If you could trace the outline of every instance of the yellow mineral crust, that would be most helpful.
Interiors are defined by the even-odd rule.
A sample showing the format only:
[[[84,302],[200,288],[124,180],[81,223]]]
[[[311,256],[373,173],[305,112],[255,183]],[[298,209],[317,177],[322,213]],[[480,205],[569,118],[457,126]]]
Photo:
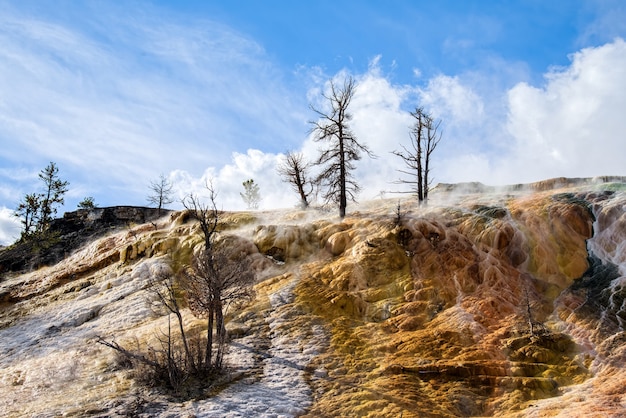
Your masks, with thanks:
[[[255,300],[245,307],[227,312],[227,324],[232,344],[229,362],[244,362],[238,372],[243,382],[224,389],[228,400],[258,384],[262,395],[286,386],[282,396],[299,400],[278,415],[315,417],[620,416],[626,406],[626,346],[623,267],[626,256],[626,199],[623,194],[565,189],[495,197],[465,198],[458,203],[427,207],[405,204],[402,215],[397,217],[395,201],[371,202],[341,221],[322,212],[225,213],[219,228],[219,239],[238,252],[250,256],[258,276]],[[176,403],[140,388],[128,372],[114,367],[114,355],[93,342],[96,335],[117,336],[120,342],[148,344],[167,323],[146,305],[146,287],[153,270],[167,263],[173,270],[188,262],[202,241],[199,229],[184,211],[154,224],[138,225],[93,242],[58,264],[0,281],[0,336],[6,345],[1,355],[0,404],[6,416],[76,415],[88,411],[105,416],[142,395],[174,414],[208,416],[223,395]],[[601,287],[591,278],[580,281],[590,267],[589,250],[616,266]],[[205,324],[185,311],[186,323],[201,329]],[[282,374],[290,373],[298,379],[281,383]],[[65,351],[81,359],[73,363],[61,354]],[[268,377],[272,364],[285,368]]]

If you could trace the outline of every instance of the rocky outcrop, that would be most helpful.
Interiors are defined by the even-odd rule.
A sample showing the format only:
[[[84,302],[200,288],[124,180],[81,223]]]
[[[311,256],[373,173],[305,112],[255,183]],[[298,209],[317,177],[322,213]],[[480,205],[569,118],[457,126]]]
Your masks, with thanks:
[[[63,217],[52,221],[49,228],[41,239],[22,240],[7,248],[0,250],[0,273],[23,271],[35,269],[43,265],[52,265],[67,257],[83,245],[99,237],[112,232],[120,228],[132,229],[135,225],[153,221],[168,214],[167,210],[158,210],[154,208],[127,206],[117,206],[104,208],[84,209],[65,213]]]
[[[478,182],[456,183],[452,184],[448,183],[440,183],[435,186],[434,192],[450,192],[468,194],[501,192],[499,193],[525,191],[540,192],[568,188],[576,188],[580,187],[585,188],[593,187],[595,185],[612,183],[619,184],[626,183],[626,176],[601,176],[592,178],[577,178],[559,177],[531,183],[509,185],[503,186],[490,186]]]

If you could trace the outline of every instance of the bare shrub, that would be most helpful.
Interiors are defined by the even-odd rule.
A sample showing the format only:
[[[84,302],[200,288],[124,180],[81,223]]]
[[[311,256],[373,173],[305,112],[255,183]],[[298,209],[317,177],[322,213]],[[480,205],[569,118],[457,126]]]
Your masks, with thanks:
[[[219,213],[216,208],[214,190],[209,185],[211,205],[203,205],[198,198],[192,195],[184,203],[190,213],[199,223],[205,239],[202,249],[194,254],[190,265],[182,267],[177,275],[167,266],[153,270],[149,289],[157,303],[157,313],[167,315],[167,331],[161,331],[157,338],[158,343],[145,349],[130,350],[114,341],[107,341],[99,337],[97,342],[117,351],[124,360],[119,364],[128,364],[133,368],[136,380],[143,384],[165,386],[179,395],[189,394],[210,384],[223,373],[223,360],[227,346],[227,338],[224,315],[226,308],[248,301],[253,297],[252,286],[255,276],[248,257],[228,247],[224,239],[218,246],[216,240]],[[207,319],[206,328],[190,328],[186,325],[182,312],[183,306],[188,306],[195,316]]]

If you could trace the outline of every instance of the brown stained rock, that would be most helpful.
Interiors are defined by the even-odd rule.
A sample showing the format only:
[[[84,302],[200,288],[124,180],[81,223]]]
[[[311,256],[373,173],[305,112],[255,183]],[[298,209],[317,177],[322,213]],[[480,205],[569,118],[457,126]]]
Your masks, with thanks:
[[[316,239],[315,227],[310,224],[306,225],[260,225],[254,230],[253,240],[258,249],[258,251],[279,261],[284,261],[297,260],[310,254],[318,250],[318,248],[314,243]]]
[[[496,205],[461,205],[451,209],[421,208],[416,205],[396,226],[392,210],[384,206],[376,216],[364,212],[335,223],[325,220],[295,225],[266,225],[234,235],[237,225],[219,229],[227,245],[254,258],[254,269],[263,277],[256,287],[257,299],[242,311],[229,311],[231,336],[258,341],[263,362],[272,355],[271,344],[278,344],[284,331],[302,336],[302,346],[293,349],[312,350],[304,342],[313,324],[324,330],[329,343],[318,351],[310,364],[298,364],[311,390],[311,404],[302,416],[403,416],[544,416],[577,413],[592,415],[602,405],[601,417],[621,412],[625,383],[626,339],[623,332],[607,327],[607,313],[619,318],[623,293],[612,274],[600,287],[594,274],[584,279],[576,276],[587,264],[586,242],[594,226],[611,229],[593,238],[618,259],[626,236],[624,201],[615,203],[606,195],[596,194],[586,199],[596,205],[597,224],[581,200],[582,193],[555,196],[553,192],[509,199]],[[108,241],[101,241],[63,268],[49,268],[28,277],[13,289],[0,289],[0,308],[8,310],[19,305],[19,297],[68,280],[74,280],[59,297],[70,299],[90,288],[97,270],[89,270],[119,260],[120,267],[130,269],[137,258],[168,254],[182,264],[200,241],[193,224],[182,222],[179,215],[168,228],[156,231],[141,225]],[[284,322],[269,331],[268,318],[275,312],[271,298],[293,285],[293,296],[282,306]],[[247,217],[239,222],[236,214],[228,214],[229,223],[249,224]],[[531,336],[528,315],[529,306],[535,331]],[[259,370],[250,385],[264,378]]]
[[[525,308],[529,297],[534,321],[544,321],[554,310],[554,300],[586,264],[585,241],[588,237],[590,217],[585,210],[567,208],[568,203],[540,197],[523,203],[524,211],[513,201],[511,218],[505,210],[495,211],[493,217],[450,211],[450,217],[461,216],[460,220],[436,221],[424,218],[408,218],[394,230],[394,239],[378,241],[370,235],[363,235],[356,224],[329,235],[330,251],[336,258],[320,272],[321,285],[330,284],[323,293],[347,316],[359,321],[341,330],[342,340],[353,331],[362,337],[369,332],[372,346],[363,349],[362,356],[376,359],[382,365],[379,377],[370,374],[371,383],[399,395],[408,391],[424,391],[424,383],[431,388],[423,395],[439,401],[453,417],[464,410],[461,406],[469,398],[454,395],[454,390],[469,391],[476,402],[465,412],[489,415],[492,407],[514,410],[524,402],[558,395],[560,387],[585,381],[590,375],[585,365],[579,364],[575,357],[582,348],[558,336],[544,336],[537,340],[521,339],[521,345],[512,351],[503,352],[502,345],[509,335],[527,332]],[[371,324],[381,319],[363,314],[362,302],[369,313],[373,288],[385,286],[386,281],[371,280],[372,273],[390,268],[385,256],[393,251],[390,242],[408,259],[413,283],[390,311],[389,318],[380,323],[380,331],[374,331]],[[400,378],[404,381],[402,389],[389,382]],[[371,397],[360,391],[362,406]],[[350,410],[347,405],[336,405],[339,410]],[[328,308],[327,313],[337,316],[337,310]],[[369,295],[361,299],[353,298],[358,293]],[[414,365],[426,359],[430,361],[424,365]],[[377,230],[370,223],[367,230]],[[388,244],[384,252],[378,250]]]
[[[553,199],[550,194],[539,196],[535,198],[512,203],[511,214],[526,235],[529,249],[528,271],[540,279],[556,285],[564,289],[584,273],[588,266],[586,259],[587,255],[586,240],[591,236],[593,217],[589,210],[576,202],[560,199]]]
[[[341,231],[333,234],[327,239],[324,247],[328,252],[334,256],[338,256],[342,254],[348,247],[351,242],[351,237],[349,231]]]

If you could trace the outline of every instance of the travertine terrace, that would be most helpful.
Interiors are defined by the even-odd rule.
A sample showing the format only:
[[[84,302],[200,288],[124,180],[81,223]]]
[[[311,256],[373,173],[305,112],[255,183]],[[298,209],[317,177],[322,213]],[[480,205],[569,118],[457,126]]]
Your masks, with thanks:
[[[626,302],[626,185],[621,180],[610,182],[560,179],[527,186],[497,190],[481,187],[442,186],[433,191],[429,206],[419,207],[412,199],[371,201],[349,208],[349,215],[341,221],[333,212],[299,211],[224,213],[219,234],[251,256],[258,278],[255,301],[242,309],[228,311],[230,383],[193,399],[177,399],[137,383],[129,370],[117,366],[114,352],[94,342],[99,335],[129,344],[148,344],[166,324],[166,318],[154,314],[146,287],[151,276],[164,264],[187,259],[201,239],[196,225],[181,212],[173,212],[155,222],[118,229],[85,245],[59,263],[19,274],[5,274],[0,285],[0,416],[102,416],[293,417],[327,417],[584,416],[621,416],[626,409]],[[188,312],[186,319],[191,325],[196,320]]]

